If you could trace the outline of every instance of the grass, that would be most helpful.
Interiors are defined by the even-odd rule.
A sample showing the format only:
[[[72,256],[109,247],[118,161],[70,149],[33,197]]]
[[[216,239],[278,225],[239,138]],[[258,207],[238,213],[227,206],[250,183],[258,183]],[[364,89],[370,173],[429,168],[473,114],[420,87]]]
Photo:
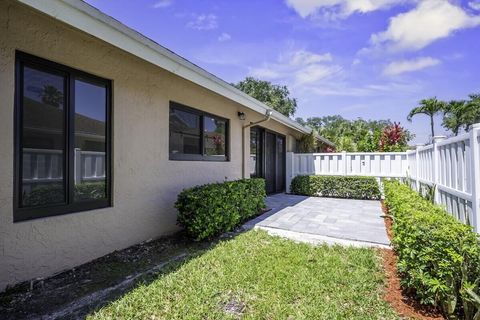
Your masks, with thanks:
[[[150,284],[141,285],[118,300],[89,316],[89,319],[295,319],[398,319],[394,312],[382,298],[382,291],[384,287],[383,274],[380,268],[380,259],[375,250],[371,249],[320,246],[316,247],[270,236],[262,231],[249,231],[230,240],[221,242],[213,248],[194,258],[180,265],[173,266]]]

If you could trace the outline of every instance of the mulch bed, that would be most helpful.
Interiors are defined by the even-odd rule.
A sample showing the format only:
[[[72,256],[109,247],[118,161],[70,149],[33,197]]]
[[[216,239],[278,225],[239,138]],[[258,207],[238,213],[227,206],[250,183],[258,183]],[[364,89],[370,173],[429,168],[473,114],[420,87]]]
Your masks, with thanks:
[[[383,259],[383,266],[386,274],[387,282],[387,287],[384,298],[395,310],[400,316],[423,320],[432,320],[445,319],[439,311],[439,310],[433,307],[422,305],[412,297],[407,295],[402,289],[400,283],[400,279],[397,272],[397,256],[394,250],[387,250],[383,249],[381,251]],[[382,200],[382,208],[385,214],[385,218],[384,219],[388,237],[392,241],[392,225],[393,221],[388,214],[388,210]]]

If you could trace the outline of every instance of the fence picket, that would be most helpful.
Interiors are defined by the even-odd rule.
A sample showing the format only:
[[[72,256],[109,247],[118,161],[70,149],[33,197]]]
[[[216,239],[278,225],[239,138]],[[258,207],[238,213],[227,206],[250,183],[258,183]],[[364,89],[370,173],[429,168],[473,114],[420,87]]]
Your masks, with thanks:
[[[480,123],[472,127],[470,132],[447,139],[443,137],[435,137],[434,143],[426,146],[417,146],[415,150],[395,153],[349,153],[345,152],[335,153],[298,154],[289,152],[287,158],[287,192],[291,181],[298,174],[334,175],[357,175],[392,178],[411,178],[413,188],[420,190],[421,185],[436,185],[435,202],[443,207],[460,221],[472,225],[478,233],[480,229],[480,219],[479,215],[480,197]],[[318,158],[318,165],[313,166],[308,163]]]

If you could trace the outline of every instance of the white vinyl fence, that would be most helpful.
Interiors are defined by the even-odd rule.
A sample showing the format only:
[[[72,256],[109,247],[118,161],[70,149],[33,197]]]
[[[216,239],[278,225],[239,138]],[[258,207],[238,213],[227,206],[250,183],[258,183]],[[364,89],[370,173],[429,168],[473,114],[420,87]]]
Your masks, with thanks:
[[[23,182],[25,190],[30,190],[33,186],[44,185],[61,181],[63,180],[63,155],[61,150],[35,149],[23,149]],[[79,149],[75,149],[75,161],[74,165],[75,177],[75,184],[90,181],[97,181],[105,179],[105,152],[83,151]]]
[[[435,189],[435,202],[445,207],[447,211],[464,223],[474,226],[476,230],[480,232],[480,141],[480,124],[476,124],[469,133],[447,139],[443,137],[436,137],[433,144],[418,147],[413,151],[397,153],[315,153],[309,154],[287,153],[287,165],[286,184],[288,193],[291,181],[296,175],[324,175],[367,176],[393,178],[407,178],[411,180],[412,187],[420,191],[425,185]]]

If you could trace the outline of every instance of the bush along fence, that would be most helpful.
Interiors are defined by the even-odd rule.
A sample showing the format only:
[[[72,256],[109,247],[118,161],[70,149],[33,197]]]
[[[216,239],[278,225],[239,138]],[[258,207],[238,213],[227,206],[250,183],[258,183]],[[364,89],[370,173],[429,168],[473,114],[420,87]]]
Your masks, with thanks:
[[[468,133],[447,139],[443,137],[435,137],[433,144],[417,147],[414,151],[391,153],[310,153],[303,154],[287,152],[286,171],[286,185],[289,186],[294,178],[299,175],[363,176],[406,179],[411,182],[410,187],[418,191],[432,189],[432,201],[439,205],[456,218],[466,224],[473,226],[478,233],[480,230],[480,124],[475,124]]]
[[[177,223],[182,226],[190,237],[196,240],[201,240],[211,238],[224,232],[230,231],[245,221],[257,215],[266,207],[265,202],[265,179],[255,178],[203,185],[183,190],[178,196],[175,206],[179,210]]]
[[[416,296],[424,304],[430,304],[439,307],[448,319],[480,319],[480,242],[479,235],[473,231],[471,227],[461,223],[449,214],[442,208],[425,199],[406,185],[396,181],[384,181],[386,205],[394,220],[393,229],[393,244],[398,256],[398,270],[402,280],[402,286]]]
[[[359,199],[381,199],[381,194],[377,180],[373,177],[355,177],[329,176],[307,175],[303,175],[301,176],[296,176],[291,183],[291,193],[299,195],[314,196]]]

